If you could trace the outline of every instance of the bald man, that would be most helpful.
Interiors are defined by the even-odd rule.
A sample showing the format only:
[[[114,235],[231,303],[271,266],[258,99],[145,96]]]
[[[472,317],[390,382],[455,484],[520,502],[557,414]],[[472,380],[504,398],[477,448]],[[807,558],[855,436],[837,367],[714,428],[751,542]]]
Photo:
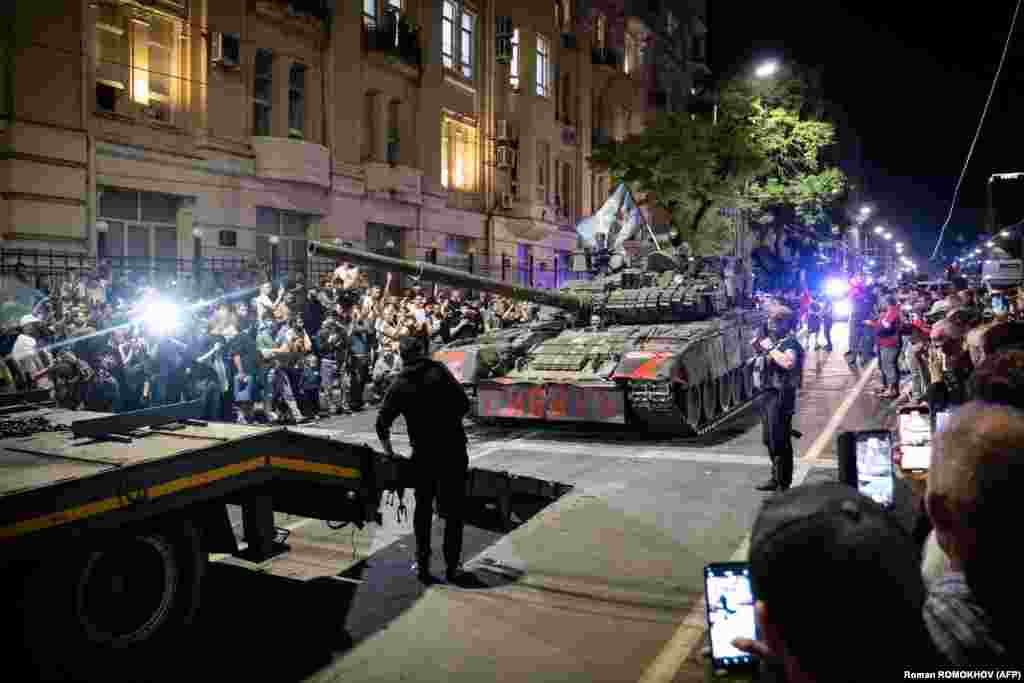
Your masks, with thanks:
[[[939,544],[949,557],[950,571],[931,585],[923,616],[937,647],[955,666],[973,666],[1007,664],[1012,656],[1019,656],[1019,622],[1024,600],[1016,577],[1019,572],[1007,549],[1013,545],[1011,539],[1019,509],[1020,489],[1024,479],[1024,413],[1012,407],[973,402],[961,407],[937,436],[924,502]]]

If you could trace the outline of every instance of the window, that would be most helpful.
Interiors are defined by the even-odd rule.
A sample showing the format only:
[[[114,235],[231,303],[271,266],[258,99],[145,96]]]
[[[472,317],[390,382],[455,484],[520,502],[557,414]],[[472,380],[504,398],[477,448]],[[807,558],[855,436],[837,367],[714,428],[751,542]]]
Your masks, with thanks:
[[[151,267],[173,272],[177,269],[178,246],[176,221],[180,198],[172,195],[103,188],[99,191],[98,217],[109,225],[102,247],[102,256],[135,258],[148,260]]]
[[[625,73],[629,74],[635,72],[637,68],[636,58],[635,54],[636,50],[636,39],[632,34],[626,33],[624,41],[624,60],[623,64]]]
[[[607,19],[604,14],[598,14],[595,23],[595,46],[600,49],[606,48],[607,36]]]
[[[446,68],[456,70],[466,79],[473,79],[473,52],[475,16],[453,0],[444,0],[442,23],[442,53],[443,63]]]
[[[575,214],[573,176],[573,170],[571,165],[567,163],[562,163],[562,170],[561,207],[564,215],[572,218]]]
[[[271,136],[271,115],[273,94],[272,90],[273,84],[272,74],[273,62],[273,54],[270,50],[259,49],[256,53],[254,68],[254,103],[253,136]]]
[[[363,0],[363,25],[369,29],[375,29],[377,24],[377,11],[376,4],[377,0]]]
[[[375,99],[378,95],[373,92],[367,92],[364,97],[364,101],[362,121],[361,160],[366,161],[370,160],[373,156],[374,152],[373,146],[376,133],[376,127],[383,124],[376,121],[375,110]]]
[[[442,118],[442,165],[441,174],[442,186],[448,189],[467,191],[475,191],[477,176],[477,126],[459,120],[446,114]]]
[[[537,185],[536,200],[543,203],[547,203],[548,173],[548,169],[550,161],[550,147],[548,143],[544,142],[538,142],[537,149]]]
[[[520,284],[528,286],[532,285],[532,274],[531,270],[532,262],[532,245],[526,244],[517,244],[517,280]]]
[[[257,207],[256,224],[256,250],[259,257],[269,262],[272,254],[270,237],[276,236],[278,241],[277,258],[303,265],[307,258],[306,230],[311,218],[307,215],[265,207]]]
[[[549,95],[550,84],[549,82],[551,66],[550,61],[550,45],[548,39],[541,35],[537,35],[536,58],[536,91],[537,95],[545,97]]]
[[[304,103],[306,67],[300,64],[293,64],[290,69],[289,80],[289,137],[300,139],[304,138],[305,116],[305,108]]]
[[[400,108],[401,104],[398,100],[393,100],[388,103],[387,122],[387,129],[388,133],[386,155],[387,162],[394,165],[399,163],[400,125]]]
[[[513,32],[511,43],[510,85],[514,90],[518,91],[520,86],[520,32],[517,27]]]
[[[130,13],[127,8],[110,5],[98,5],[95,9],[95,43],[96,105],[99,110],[127,113],[129,100],[143,107],[144,113],[154,119],[167,122],[171,121],[175,98],[178,51],[177,44],[177,25],[175,20],[155,14]]]

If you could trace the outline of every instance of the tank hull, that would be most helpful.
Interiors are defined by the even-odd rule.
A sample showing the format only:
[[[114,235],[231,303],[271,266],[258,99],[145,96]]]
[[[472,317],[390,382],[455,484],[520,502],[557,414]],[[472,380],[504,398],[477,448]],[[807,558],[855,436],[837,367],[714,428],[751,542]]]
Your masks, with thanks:
[[[753,352],[751,342],[763,331],[763,314],[751,311],[738,311],[700,322],[653,325],[629,325],[603,329],[568,330],[532,349],[521,366],[502,376],[479,380],[477,386],[476,416],[485,419],[509,419],[523,421],[597,423],[641,426],[662,432],[685,435],[696,433],[751,401],[755,395],[752,379]]]

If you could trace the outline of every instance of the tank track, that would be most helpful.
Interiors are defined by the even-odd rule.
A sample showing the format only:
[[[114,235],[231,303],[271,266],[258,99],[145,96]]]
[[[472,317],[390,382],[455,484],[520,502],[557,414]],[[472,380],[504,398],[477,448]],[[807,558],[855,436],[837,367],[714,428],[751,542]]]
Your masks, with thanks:
[[[704,436],[756,403],[762,393],[758,392],[744,402],[738,404],[733,408],[698,428],[695,432],[697,436]]]

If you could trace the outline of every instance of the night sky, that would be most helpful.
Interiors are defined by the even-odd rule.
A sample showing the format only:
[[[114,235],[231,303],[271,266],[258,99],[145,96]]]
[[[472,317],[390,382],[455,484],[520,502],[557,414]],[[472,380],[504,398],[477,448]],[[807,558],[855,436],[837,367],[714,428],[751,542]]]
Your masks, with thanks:
[[[998,63],[1017,0],[986,0],[949,4],[911,0],[841,2],[830,0],[767,3],[747,0],[708,0],[710,65],[716,75],[732,73],[765,58],[774,57],[824,68],[824,94],[844,107],[862,140],[866,178],[866,195],[881,221],[912,240],[913,257],[922,260],[930,255],[952,199],[954,188],[979,120]],[[983,227],[986,181],[992,173],[1024,170],[1024,18],[1020,16],[999,84],[958,200],[958,209],[947,231],[947,240],[960,232],[969,237]],[[1024,181],[995,184],[999,222],[1006,224],[1024,219]]]

